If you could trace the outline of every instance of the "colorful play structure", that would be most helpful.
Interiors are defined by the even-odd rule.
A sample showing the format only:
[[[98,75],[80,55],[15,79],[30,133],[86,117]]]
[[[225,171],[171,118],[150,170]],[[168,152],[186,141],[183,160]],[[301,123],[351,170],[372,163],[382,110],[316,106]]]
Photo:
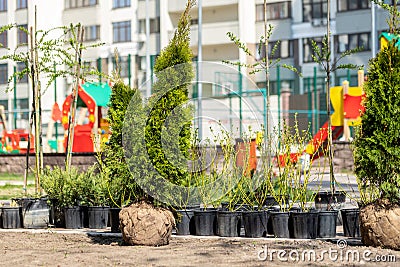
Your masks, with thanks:
[[[358,87],[349,87],[349,82],[345,80],[341,86],[337,86],[330,88],[330,100],[334,111],[330,116],[331,121],[332,139],[335,140],[339,138],[343,135],[343,139],[346,141],[350,141],[350,127],[359,125],[361,121],[360,115],[366,110],[362,104],[363,99],[365,96],[362,88],[364,80],[364,70],[358,70]],[[328,137],[328,120],[313,137],[304,151],[311,156],[311,158],[315,159],[323,155],[326,145]]]
[[[98,145],[102,142],[106,142],[110,134],[109,125],[103,113],[104,108],[106,108],[109,102],[111,94],[111,89],[109,83],[91,83],[87,82],[78,87],[77,112],[78,116],[74,130],[74,140],[72,150],[72,152],[94,152],[98,150]],[[61,121],[66,133],[67,133],[68,128],[70,109],[72,104],[72,94],[67,96],[63,104]],[[65,150],[67,143],[67,135],[65,134],[63,145]]]
[[[0,105],[0,124],[2,128],[2,133],[0,143],[0,153],[19,153],[26,154],[28,149],[27,145],[29,137],[29,133],[24,129],[20,129],[8,130],[7,123],[4,106]],[[30,152],[34,152],[33,146],[34,138],[31,134],[31,143]]]

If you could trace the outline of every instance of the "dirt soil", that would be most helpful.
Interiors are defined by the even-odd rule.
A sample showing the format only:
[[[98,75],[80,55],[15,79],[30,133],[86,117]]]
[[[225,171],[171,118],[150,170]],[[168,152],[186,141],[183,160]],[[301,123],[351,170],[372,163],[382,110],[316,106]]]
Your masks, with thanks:
[[[67,231],[63,232],[39,231],[34,230],[13,232],[0,230],[0,266],[119,266],[255,266],[373,266],[377,267],[384,266],[400,266],[400,251],[387,250],[361,246],[359,240],[347,240],[347,247],[339,248],[336,240],[327,241],[315,240],[310,241],[296,240],[277,240],[273,238],[250,239],[242,238],[223,238],[213,237],[209,238],[173,236],[169,245],[160,247],[130,246],[121,245],[122,238],[120,236],[89,232],[72,233]],[[353,255],[355,250],[363,257],[362,253],[367,253],[369,259],[375,259],[377,254],[382,259],[391,260],[391,263],[375,262],[369,262],[362,259],[347,257],[345,253]],[[317,260],[301,260],[301,253],[312,250],[316,252]],[[318,261],[323,250],[332,251],[332,255],[325,254],[323,261]],[[278,252],[281,253],[282,262],[278,258]],[[286,256],[282,254],[281,250],[286,250]],[[272,250],[276,252],[272,254],[273,261],[270,260]]]

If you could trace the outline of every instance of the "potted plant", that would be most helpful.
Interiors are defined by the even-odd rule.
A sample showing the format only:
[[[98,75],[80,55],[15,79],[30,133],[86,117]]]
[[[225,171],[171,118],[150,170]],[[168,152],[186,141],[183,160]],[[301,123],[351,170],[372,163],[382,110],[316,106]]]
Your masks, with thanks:
[[[398,128],[400,121],[399,111],[400,103],[398,99],[400,78],[400,52],[397,45],[399,38],[398,32],[399,26],[397,6],[381,5],[390,12],[390,28],[388,44],[383,46],[376,56],[369,61],[368,76],[363,88],[366,96],[364,100],[365,112],[361,115],[362,123],[358,130],[354,143],[355,172],[357,177],[361,195],[359,219],[362,242],[366,245],[379,246],[394,249],[400,249],[400,224],[396,222],[400,221],[400,171],[398,167],[400,162],[398,147],[398,142],[400,135]]]
[[[106,228],[108,223],[109,207],[109,197],[107,185],[107,180],[100,173],[96,173],[96,164],[86,171],[78,183],[79,197],[80,203],[84,204],[88,206],[88,218],[89,228],[94,229],[102,229]]]
[[[14,201],[11,201],[10,205],[8,206],[4,206],[0,207],[1,210],[2,228],[9,229],[20,228],[21,226],[21,219],[20,215],[21,211],[21,207]]]
[[[56,166],[52,169],[48,167],[45,169],[41,179],[41,185],[51,203],[53,211],[51,213],[54,219],[53,222],[57,227],[76,228],[83,228],[83,218],[82,211],[78,206],[78,202],[80,198],[80,193],[79,189],[82,181],[85,175],[76,168],[74,167],[67,171]]]

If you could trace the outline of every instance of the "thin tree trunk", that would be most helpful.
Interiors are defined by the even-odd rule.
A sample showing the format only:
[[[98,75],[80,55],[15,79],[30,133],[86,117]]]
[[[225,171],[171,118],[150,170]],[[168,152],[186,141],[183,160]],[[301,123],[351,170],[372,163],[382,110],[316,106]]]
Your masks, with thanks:
[[[79,24],[77,31],[77,42],[75,52],[75,83],[72,92],[72,98],[70,112],[69,120],[68,137],[67,139],[66,158],[65,166],[67,171],[69,171],[71,166],[72,151],[74,139],[75,116],[76,110],[77,101],[78,93],[78,88],[80,84],[80,78],[81,56],[82,52],[83,34],[84,33],[83,28]]]
[[[269,127],[270,99],[270,92],[269,71],[269,63],[268,48],[269,44],[268,31],[267,8],[267,0],[264,0],[264,35],[265,41],[264,46],[265,44],[265,68],[266,90],[266,119],[265,132],[266,136],[265,137],[267,152],[267,164],[268,168],[270,167],[271,147],[270,136]]]
[[[328,140],[327,149],[329,162],[330,184],[331,194],[335,193],[336,184],[333,167],[333,149],[332,142],[333,144],[332,135],[332,126],[331,117],[330,112],[331,114],[330,101],[330,86],[331,64],[331,60],[330,51],[330,0],[327,0],[327,52],[326,65],[327,63],[326,72],[326,101],[327,105],[328,123]]]

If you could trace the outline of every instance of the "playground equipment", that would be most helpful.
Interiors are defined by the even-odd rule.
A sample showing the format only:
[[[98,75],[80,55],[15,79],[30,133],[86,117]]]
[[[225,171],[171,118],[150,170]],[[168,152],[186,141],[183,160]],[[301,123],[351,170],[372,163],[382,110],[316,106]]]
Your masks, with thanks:
[[[29,137],[29,133],[28,133],[23,129],[16,129],[9,131],[7,128],[7,122],[5,114],[5,110],[4,106],[0,105],[0,124],[3,128],[2,135],[0,143],[1,148],[0,149],[0,153],[16,153],[27,154],[27,145]],[[31,142],[30,153],[34,152],[33,146],[34,138],[31,134]]]
[[[106,142],[110,134],[109,126],[106,119],[103,118],[102,109],[108,105],[111,94],[111,89],[108,83],[90,83],[88,82],[81,85],[78,90],[77,108],[80,108],[80,110],[74,130],[74,141],[72,149],[72,152],[92,152],[97,151],[100,142]],[[63,104],[62,115],[62,119],[61,119],[64,129],[68,130],[69,117],[70,109],[72,104],[72,95],[68,95]],[[67,131],[66,132],[64,142],[64,149],[66,148],[67,142]]]
[[[342,86],[337,86],[330,89],[330,97],[334,112],[330,117],[331,121],[332,139],[335,140],[339,138],[343,134],[344,140],[346,141],[350,140],[350,126],[358,126],[361,122],[361,115],[365,109],[362,103],[363,99],[365,96],[362,89],[364,78],[364,70],[358,70],[358,87],[349,87],[348,81],[344,81]],[[328,131],[328,120],[313,137],[313,138],[306,147],[305,152],[310,155],[315,159],[323,155],[327,142],[329,132]]]

